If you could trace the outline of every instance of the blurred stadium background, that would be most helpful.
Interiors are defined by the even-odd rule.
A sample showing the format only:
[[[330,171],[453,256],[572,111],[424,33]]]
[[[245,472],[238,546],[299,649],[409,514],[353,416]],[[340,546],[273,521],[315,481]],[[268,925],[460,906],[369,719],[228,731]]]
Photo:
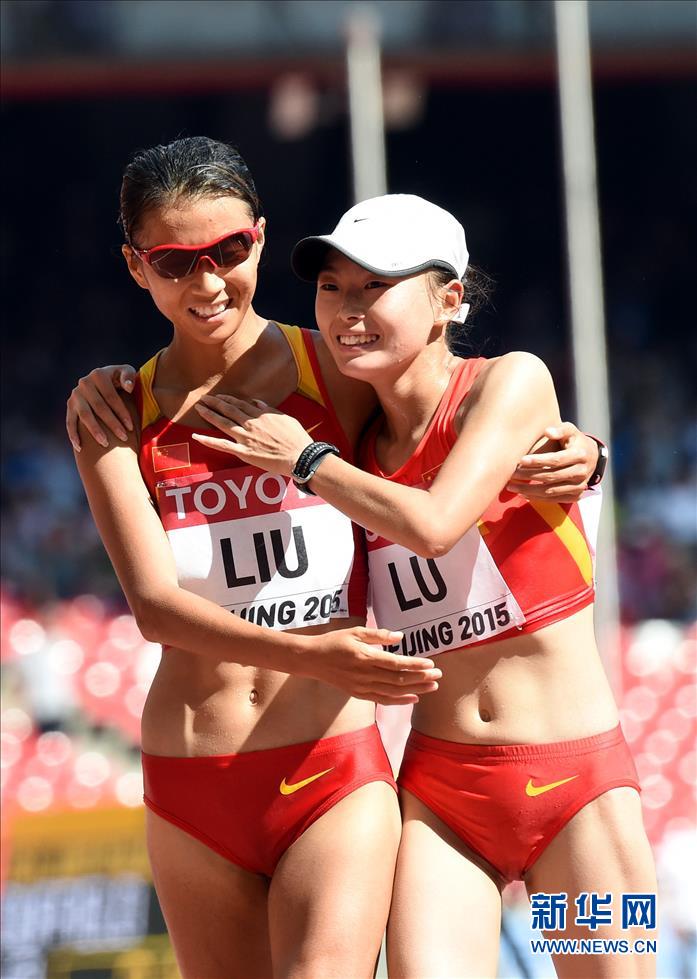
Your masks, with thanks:
[[[2,0],[1,13],[3,76],[3,286],[2,639],[3,977],[162,979],[177,975],[144,855],[138,746],[140,710],[160,652],[138,635],[93,528],[63,429],[64,401],[77,377],[99,364],[128,361],[138,365],[168,340],[168,328],[124,274],[116,216],[121,169],[133,150],[184,135],[207,134],[239,145],[255,176],[270,228],[257,305],[259,313],[311,326],[313,290],[292,279],[289,248],[302,235],[328,229],[352,200],[345,60],[346,17],[355,4],[341,0]],[[621,621],[612,674],[616,678],[623,722],[643,780],[645,819],[658,861],[661,916],[659,976],[695,976],[695,733],[695,569],[697,562],[697,416],[694,395],[697,190],[695,3],[690,0],[590,0],[599,189],[610,375]],[[492,355],[519,347],[542,355],[554,373],[565,417],[574,416],[552,6],[545,0],[390,0],[369,5],[381,25],[388,190],[423,194],[455,212],[466,226],[472,259],[497,282],[493,302],[472,327],[467,350]],[[522,888],[508,889],[500,976],[553,976],[551,962],[529,956],[528,914]]]

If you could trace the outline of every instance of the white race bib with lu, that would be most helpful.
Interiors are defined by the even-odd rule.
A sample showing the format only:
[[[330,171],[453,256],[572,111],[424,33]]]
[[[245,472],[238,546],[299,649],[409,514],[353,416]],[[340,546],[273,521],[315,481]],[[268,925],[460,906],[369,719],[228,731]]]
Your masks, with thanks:
[[[445,556],[437,558],[421,558],[403,547],[372,534],[367,533],[372,605],[378,627],[401,631],[405,634],[401,644],[390,648],[397,654],[428,657],[477,642],[524,624],[525,616],[485,545],[477,528],[472,526]]]

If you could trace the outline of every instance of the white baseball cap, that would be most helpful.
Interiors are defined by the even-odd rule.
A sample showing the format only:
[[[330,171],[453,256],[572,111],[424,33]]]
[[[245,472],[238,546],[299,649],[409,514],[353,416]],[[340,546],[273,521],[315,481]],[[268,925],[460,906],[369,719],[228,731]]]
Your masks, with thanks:
[[[449,212],[418,196],[406,194],[394,194],[369,199],[356,204],[344,214],[331,234],[304,238],[294,246],[290,263],[297,276],[306,281],[316,281],[329,248],[334,248],[369,271],[388,277],[409,275],[431,268],[444,268],[460,280],[464,277],[469,257],[463,227]]]

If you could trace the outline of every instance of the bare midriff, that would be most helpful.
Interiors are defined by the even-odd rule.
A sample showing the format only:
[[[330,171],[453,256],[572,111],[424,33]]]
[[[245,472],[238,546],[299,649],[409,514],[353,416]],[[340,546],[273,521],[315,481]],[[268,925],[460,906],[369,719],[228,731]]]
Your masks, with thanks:
[[[318,739],[348,732],[370,725],[374,721],[375,704],[352,698],[338,689],[319,681],[225,661],[214,663],[209,655],[169,647],[164,650],[144,708],[142,720],[142,746],[146,753],[170,756],[202,756],[260,750]],[[366,624],[362,617],[337,619],[326,625],[296,631],[309,635]],[[235,654],[244,661],[244,649],[238,649]]]
[[[593,631],[592,605],[570,617],[534,632],[483,645],[466,647],[439,655],[435,663],[443,672],[438,691],[423,697],[414,709],[412,724],[415,729],[432,737],[463,743],[516,744],[537,744],[585,738],[611,729],[618,723],[617,709],[596,646]]]

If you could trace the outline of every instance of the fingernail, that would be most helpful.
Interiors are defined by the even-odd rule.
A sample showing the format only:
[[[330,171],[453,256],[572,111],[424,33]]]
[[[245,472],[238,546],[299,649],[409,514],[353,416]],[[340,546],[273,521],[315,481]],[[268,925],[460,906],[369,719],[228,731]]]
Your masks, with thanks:
[[[72,448],[73,446],[74,451],[79,453],[81,450],[81,446],[71,440]]]
[[[133,381],[131,380],[125,380],[124,383],[124,388],[130,391],[133,387]]]
[[[133,423],[130,417],[127,417],[125,421],[126,429],[127,427],[128,431],[133,431]]]
[[[108,447],[108,441],[104,436],[100,436],[97,440],[99,445],[103,447]]]
[[[128,436],[126,432],[122,430],[117,430],[117,434],[120,440],[124,442],[128,440]]]

